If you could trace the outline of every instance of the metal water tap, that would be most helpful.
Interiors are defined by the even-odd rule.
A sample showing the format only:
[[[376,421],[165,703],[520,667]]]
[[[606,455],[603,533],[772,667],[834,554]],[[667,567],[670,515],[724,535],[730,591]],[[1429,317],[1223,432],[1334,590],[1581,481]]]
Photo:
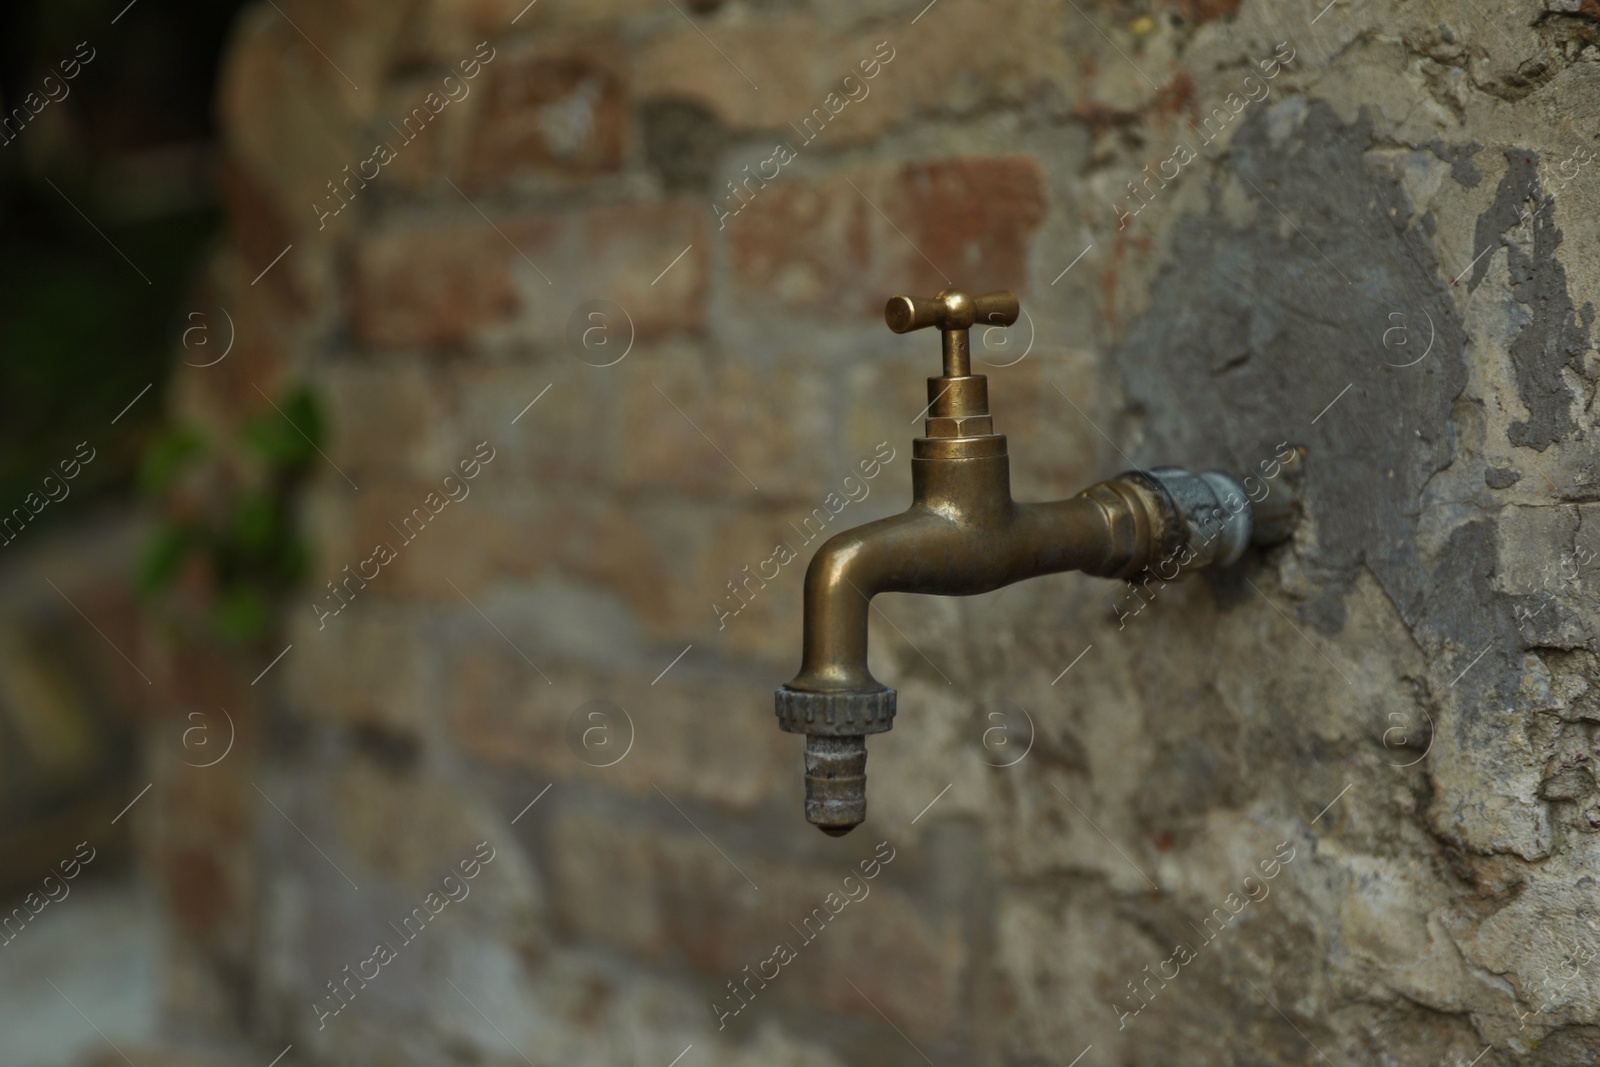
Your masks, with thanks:
[[[1222,471],[1190,472],[1173,466],[1126,472],[1066,500],[1019,504],[1011,498],[1006,437],[993,432],[985,376],[971,374],[969,328],[1012,325],[1019,315],[1018,297],[1004,290],[975,297],[951,288],[930,299],[896,295],[886,304],[885,319],[895,334],[936,326],[942,333],[943,375],[929,379],[925,436],[913,439],[912,503],[905,512],[842,532],[821,545],[811,561],[805,578],[803,661],[798,675],[775,691],[775,709],[782,730],[805,734],[806,819],[827,833],[842,836],[866,818],[865,735],[890,730],[896,711],[896,691],[874,680],[866,663],[868,610],[871,598],[882,591],[964,596],[983,593],[1035,576],[1071,570],[1112,578],[1132,577],[1165,561],[1185,570],[1235,563],[1249,543],[1270,544],[1288,538],[1297,506],[1292,489],[1253,516],[1251,498],[1237,480]]]

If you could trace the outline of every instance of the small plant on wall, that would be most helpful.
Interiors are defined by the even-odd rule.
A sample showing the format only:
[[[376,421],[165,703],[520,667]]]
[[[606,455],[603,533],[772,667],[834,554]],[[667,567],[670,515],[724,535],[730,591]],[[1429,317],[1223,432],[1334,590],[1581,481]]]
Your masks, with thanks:
[[[157,437],[145,451],[140,470],[141,490],[159,506],[162,517],[144,553],[137,578],[139,590],[169,628],[185,630],[195,626],[232,645],[257,645],[273,631],[283,596],[306,575],[309,562],[309,547],[296,530],[294,504],[326,434],[320,403],[310,389],[300,385],[276,402],[277,409],[245,417],[233,436],[219,440],[191,425],[174,425]]]

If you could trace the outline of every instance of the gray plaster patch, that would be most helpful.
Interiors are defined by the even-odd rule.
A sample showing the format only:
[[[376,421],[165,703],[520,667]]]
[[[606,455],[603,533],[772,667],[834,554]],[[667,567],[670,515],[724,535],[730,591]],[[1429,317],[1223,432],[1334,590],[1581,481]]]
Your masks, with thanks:
[[[1578,311],[1568,291],[1566,270],[1555,254],[1563,239],[1550,209],[1555,200],[1539,187],[1538,154],[1525,148],[1506,151],[1508,166],[1493,204],[1477,221],[1474,246],[1481,253],[1496,244],[1506,246],[1513,299],[1527,308],[1530,318],[1509,347],[1519,396],[1531,417],[1512,424],[1507,433],[1511,443],[1541,452],[1578,429],[1571,412],[1572,397],[1564,381],[1564,368],[1581,370],[1583,354],[1588,351],[1595,312],[1591,302]],[[1469,288],[1475,291],[1488,270],[1487,255],[1474,266]],[[1508,236],[1531,225],[1531,254],[1525,243]]]
[[[1465,188],[1474,188],[1481,182],[1483,174],[1473,161],[1473,157],[1481,151],[1483,146],[1475,142],[1467,145],[1449,145],[1435,137],[1425,145],[1438,159],[1451,165],[1451,178]]]
[[[1142,414],[1148,436],[1137,459],[1249,470],[1285,439],[1309,447],[1305,487],[1311,535],[1299,546],[1304,573],[1321,591],[1295,603],[1270,585],[1261,590],[1317,641],[1345,642],[1346,603],[1363,569],[1369,570],[1430,662],[1416,694],[1437,722],[1436,757],[1458,772],[1446,783],[1434,778],[1437,831],[1477,851],[1539,855],[1549,844],[1530,790],[1497,787],[1484,796],[1484,782],[1520,783],[1528,772],[1501,710],[1517,703],[1522,647],[1508,598],[1494,591],[1498,532],[1492,512],[1460,522],[1441,550],[1424,557],[1418,547],[1419,516],[1430,479],[1458,459],[1454,412],[1468,381],[1465,328],[1435,249],[1395,177],[1366,157],[1373,144],[1368,115],[1346,125],[1326,104],[1312,103],[1301,126],[1275,146],[1262,119],[1246,120],[1213,177],[1217,201],[1243,201],[1254,210],[1247,223],[1221,206],[1175,224],[1170,260],[1153,282],[1150,306],[1111,355],[1125,379],[1128,404]],[[1397,314],[1435,338],[1427,359],[1397,368],[1382,341]],[[1258,593],[1243,583],[1251,564],[1241,574],[1212,577],[1223,611]],[[1242,347],[1249,356],[1220,374],[1214,368]]]
[[[1114,357],[1126,377],[1129,401],[1147,411],[1147,457],[1249,470],[1285,439],[1309,446],[1308,499],[1318,536],[1314,564],[1330,594],[1307,609],[1306,617],[1326,633],[1341,627],[1340,599],[1361,566],[1370,568],[1411,625],[1428,613],[1423,602],[1434,580],[1417,554],[1415,534],[1423,487],[1454,458],[1451,406],[1466,384],[1463,325],[1448,292],[1438,257],[1397,181],[1363,159],[1373,142],[1366,117],[1346,126],[1326,104],[1312,102],[1300,127],[1273,145],[1260,118],[1242,125],[1217,180],[1254,207],[1254,220],[1241,228],[1221,210],[1185,219],[1175,227],[1172,262],[1155,281],[1151,312],[1136,321]],[[1412,366],[1397,368],[1383,342],[1396,314],[1434,342],[1428,357]],[[1490,635],[1482,624],[1464,621],[1485,615],[1479,591],[1450,628],[1481,647]],[[1211,369],[1241,350],[1248,354],[1223,376]],[[1194,418],[1196,411],[1216,411],[1216,418]]]
[[[1502,490],[1510,487],[1520,481],[1521,477],[1520,473],[1514,470],[1492,467],[1485,470],[1485,482],[1492,489]]]

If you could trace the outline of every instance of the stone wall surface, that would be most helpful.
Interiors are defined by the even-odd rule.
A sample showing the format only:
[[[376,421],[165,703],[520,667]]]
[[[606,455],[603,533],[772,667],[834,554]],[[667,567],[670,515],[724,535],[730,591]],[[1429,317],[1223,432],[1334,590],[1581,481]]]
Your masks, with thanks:
[[[232,423],[290,381],[311,380],[328,403],[333,437],[305,507],[316,578],[291,607],[282,661],[237,664],[241,751],[203,773],[156,754],[139,839],[177,921],[164,992],[176,1033],[230,1035],[320,1065],[567,1064],[579,1067],[1593,1063],[1600,1054],[1600,694],[1594,316],[1600,269],[1600,12],[1590,0],[1169,0],[737,1],[277,0],[246,12],[224,68],[229,236],[205,283],[239,323],[233,359],[180,378],[171,409],[201,423]],[[1014,288],[1028,318],[975,341],[1020,500],[1062,496],[1129,467],[1169,462],[1271,475],[1282,442],[1305,447],[1307,515],[1291,541],[1219,573],[1141,589],[1065,574],[960,601],[885,595],[871,623],[872,670],[900,692],[900,725],[872,742],[869,822],[838,841],[802,821],[800,739],[776,730],[770,694],[797,666],[805,549],[772,580],[743,584],[820,507],[830,532],[902,509],[936,342],[883,329],[886,295]],[[375,578],[333,591],[382,541],[397,549]],[[863,862],[877,873],[865,899],[825,908]],[[880,470],[845,502],[845,478],[876,453]],[[463,462],[477,470],[463,499],[440,499]],[[782,943],[793,951],[775,978],[749,980]]]

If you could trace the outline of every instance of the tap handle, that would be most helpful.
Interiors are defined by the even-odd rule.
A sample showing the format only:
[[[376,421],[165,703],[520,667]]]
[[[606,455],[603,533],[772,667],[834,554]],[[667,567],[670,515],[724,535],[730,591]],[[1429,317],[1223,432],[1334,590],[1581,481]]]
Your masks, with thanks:
[[[968,331],[973,325],[990,326],[1009,326],[1015,323],[1020,313],[1019,299],[1009,291],[997,291],[973,297],[957,289],[946,289],[931,299],[900,295],[891,297],[885,308],[885,320],[892,332],[903,333],[930,326],[938,326],[942,335],[945,378],[970,376],[970,349]]]
[[[931,299],[903,295],[891,297],[885,308],[885,322],[894,333],[901,333],[932,326],[938,327],[941,331],[965,330],[973,326],[1009,326],[1015,323],[1020,313],[1019,299],[1011,292],[1002,290],[973,297],[959,290],[947,289]]]

